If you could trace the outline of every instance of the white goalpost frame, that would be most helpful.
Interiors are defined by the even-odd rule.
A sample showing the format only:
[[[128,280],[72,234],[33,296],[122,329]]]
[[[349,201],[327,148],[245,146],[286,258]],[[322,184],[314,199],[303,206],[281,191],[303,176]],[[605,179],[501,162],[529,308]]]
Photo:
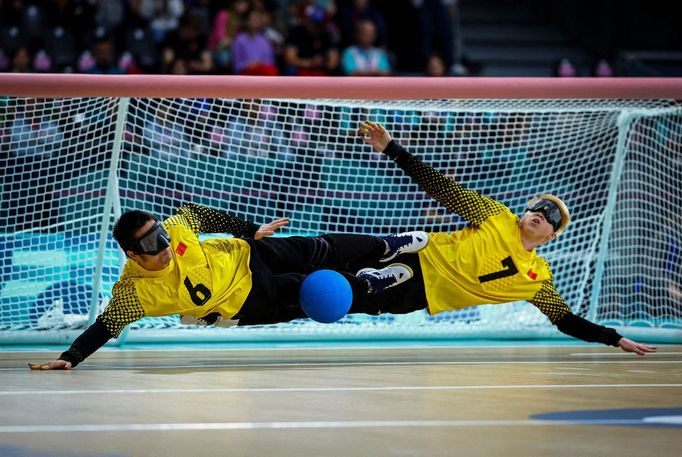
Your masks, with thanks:
[[[532,112],[557,112],[557,108],[548,108],[553,101],[585,100],[598,104],[600,100],[629,100],[634,107],[637,100],[682,100],[682,82],[675,79],[623,79],[463,78],[459,79],[395,78],[312,78],[116,76],[66,75],[9,75],[0,75],[0,96],[42,98],[104,97],[118,100],[113,138],[87,322],[92,323],[97,315],[107,248],[110,238],[112,217],[119,218],[123,205],[119,185],[124,138],[127,120],[131,115],[131,99],[175,99],[179,97],[273,101],[280,103],[313,103],[357,107],[356,100],[366,100],[363,110],[371,113],[375,103],[388,113],[384,100],[415,100],[435,101],[449,99],[463,101],[463,111],[475,111],[468,102],[496,99],[504,106],[492,109],[495,113],[515,112],[516,108],[507,108],[504,101],[538,100],[539,107]],[[404,327],[385,325],[383,321],[369,323],[361,334],[351,328],[359,326],[355,321],[327,326],[321,324],[289,325],[275,332],[259,327],[248,329],[198,329],[172,324],[171,328],[144,328],[130,332],[128,327],[116,342],[187,341],[322,340],[335,339],[414,339],[562,337],[552,326],[536,324],[532,318],[528,329],[478,327],[470,333],[462,322],[472,318],[455,316],[457,326],[425,331],[433,323],[424,321],[424,316],[408,318]],[[590,300],[584,316],[593,321],[600,321],[598,309],[609,258],[609,244],[620,184],[627,153],[628,127],[637,119],[661,115],[682,116],[682,105],[674,101],[668,107],[652,109],[647,107],[632,109],[626,103],[617,120],[618,134],[604,209],[598,231],[599,236],[589,249],[597,249],[593,274],[590,279],[590,260],[586,256],[581,282],[593,284],[586,290],[580,289],[578,296],[586,295]],[[0,320],[0,344],[68,343],[83,329],[61,328],[47,330],[2,328]],[[630,337],[650,341],[682,343],[682,303],[677,319],[663,329],[653,324],[649,327],[622,326],[619,317],[613,326]],[[479,319],[484,322],[488,313],[494,320],[497,306],[481,307]],[[126,257],[118,250],[119,268],[123,266]],[[554,269],[559,262],[549,262]],[[566,112],[574,108],[569,103]],[[486,113],[483,106],[477,112]],[[151,113],[152,103],[146,112]]]

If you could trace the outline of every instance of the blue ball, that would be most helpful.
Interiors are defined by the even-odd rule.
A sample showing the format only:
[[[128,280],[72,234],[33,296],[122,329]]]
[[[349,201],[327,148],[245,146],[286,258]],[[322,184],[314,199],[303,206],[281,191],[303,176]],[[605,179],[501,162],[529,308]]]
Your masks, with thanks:
[[[325,323],[331,323],[340,319],[346,315],[351,307],[353,296],[351,286],[344,276],[337,272],[332,270],[318,270],[307,276],[300,287],[299,298],[301,306],[305,313],[312,319],[318,322]]]

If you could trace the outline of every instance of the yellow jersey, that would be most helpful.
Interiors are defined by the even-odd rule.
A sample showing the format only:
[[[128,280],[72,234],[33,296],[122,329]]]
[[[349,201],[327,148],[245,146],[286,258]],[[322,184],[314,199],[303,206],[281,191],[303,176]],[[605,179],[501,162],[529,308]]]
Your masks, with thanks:
[[[430,233],[430,242],[419,254],[429,312],[433,314],[448,310],[459,309],[475,305],[504,303],[522,300],[528,301],[537,306],[554,324],[571,311],[569,307],[554,287],[552,274],[548,263],[534,251],[526,251],[520,240],[519,218],[504,204],[466,188],[418,159],[393,141],[385,151],[421,188],[447,208],[463,217],[470,224],[465,229],[451,233]]]
[[[129,259],[119,280],[113,287],[112,298],[104,311],[98,318],[115,338],[126,325],[143,317],[163,316],[177,314],[201,317],[217,312],[226,318],[232,318],[240,309],[252,288],[252,279],[249,267],[250,248],[247,242],[238,238],[224,238],[199,241],[198,233],[231,233],[236,236],[254,236],[257,225],[200,205],[186,204],[178,210],[177,214],[162,222],[169,235],[172,258],[166,269],[158,271],[148,271]]]

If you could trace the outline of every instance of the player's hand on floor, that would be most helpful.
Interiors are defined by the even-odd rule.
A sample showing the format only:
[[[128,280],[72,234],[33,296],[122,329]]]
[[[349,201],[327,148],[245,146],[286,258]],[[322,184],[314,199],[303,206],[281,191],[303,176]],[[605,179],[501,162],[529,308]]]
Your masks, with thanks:
[[[71,370],[72,366],[71,362],[66,361],[62,360],[55,360],[50,362],[42,364],[38,363],[30,363],[28,364],[31,370]]]
[[[391,141],[391,136],[387,130],[380,124],[369,121],[364,121],[358,129],[358,134],[361,135],[362,141],[371,145],[377,152],[383,152]]]
[[[268,236],[272,236],[279,228],[288,224],[290,220],[288,217],[285,217],[260,226],[254,237],[255,240],[258,240]]]
[[[626,338],[621,338],[618,343],[622,350],[629,352],[633,352],[638,355],[642,356],[648,353],[656,352],[657,348],[653,346],[650,346],[633,341]]]

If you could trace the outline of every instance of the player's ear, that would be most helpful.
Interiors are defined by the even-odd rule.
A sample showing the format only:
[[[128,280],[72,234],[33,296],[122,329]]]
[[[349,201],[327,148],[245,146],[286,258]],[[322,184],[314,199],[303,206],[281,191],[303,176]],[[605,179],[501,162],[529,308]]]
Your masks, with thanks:
[[[135,252],[131,250],[126,250],[125,253],[127,257],[132,259],[134,260],[139,257],[139,255],[135,253]]]

